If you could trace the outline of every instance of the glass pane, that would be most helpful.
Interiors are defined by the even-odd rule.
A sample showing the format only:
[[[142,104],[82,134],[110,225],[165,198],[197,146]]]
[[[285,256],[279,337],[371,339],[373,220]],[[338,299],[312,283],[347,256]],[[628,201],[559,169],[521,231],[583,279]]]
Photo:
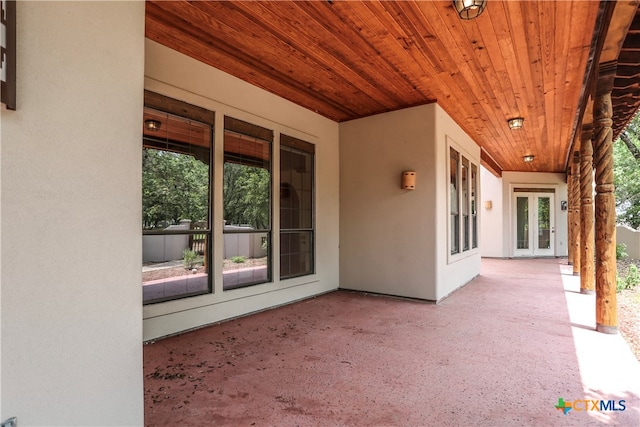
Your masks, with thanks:
[[[463,251],[469,250],[469,239],[470,235],[469,222],[469,193],[468,186],[469,160],[464,157],[462,158],[461,173],[461,183],[460,187],[462,207],[463,247]]]
[[[271,236],[271,142],[225,129],[224,138],[223,201],[224,220],[223,289],[227,290],[271,281],[270,254],[269,248]],[[247,132],[251,133],[253,125],[246,123],[244,125],[250,127]]]
[[[450,211],[452,215],[459,213],[458,205],[459,201],[458,186],[459,188],[458,179],[458,154],[455,150],[451,149],[450,152]]]
[[[224,219],[227,224],[250,226],[257,230],[269,230],[271,226],[271,177],[270,142],[238,134],[225,129],[224,145],[225,159],[223,173],[223,191]]]
[[[143,300],[145,304],[205,293],[209,292],[208,262],[209,232],[200,234],[143,235],[143,265],[142,270],[143,292]],[[189,228],[187,223],[183,229]]]
[[[475,164],[471,164],[471,204],[472,226],[472,248],[477,248],[478,244],[477,234],[477,206],[476,202],[477,188],[477,168]]]
[[[313,232],[308,230],[313,228],[313,153],[285,145],[281,145],[280,182],[280,277],[284,279],[313,273]],[[300,229],[308,229],[304,231]]]
[[[451,215],[451,254],[455,254],[459,253],[459,215]]]
[[[268,266],[268,250],[270,233],[264,232],[240,232],[253,230],[248,226],[239,226],[225,225],[224,244],[223,277],[223,289],[227,290],[266,282],[270,280],[270,276]]]
[[[457,151],[450,147],[450,217],[451,221],[450,226],[450,242],[451,254],[456,254],[460,252],[459,243],[459,177],[458,173],[459,155]]]
[[[538,249],[551,249],[550,235],[551,231],[550,216],[550,197],[538,197]]]
[[[280,274],[283,279],[284,278],[299,276],[313,273],[312,248],[312,232],[281,232],[281,239]]]
[[[209,199],[210,191],[212,126],[151,109],[145,107],[144,114],[142,149],[142,199],[143,263],[142,272],[143,300],[145,304],[163,301],[210,292],[209,261],[210,256]],[[202,234],[190,234],[194,230],[200,230]]]
[[[161,230],[181,223],[181,221],[204,222],[208,221],[209,205],[209,165],[191,155],[148,148],[143,148],[142,190],[143,230]]]
[[[517,238],[517,249],[529,249],[529,214],[528,210],[529,198],[527,197],[517,197],[517,201],[516,205],[517,213],[516,232]]]
[[[228,162],[224,162],[224,187],[223,191],[224,205],[224,218],[227,224],[242,225],[248,225],[257,230],[266,230],[270,228],[270,173],[267,169]]]

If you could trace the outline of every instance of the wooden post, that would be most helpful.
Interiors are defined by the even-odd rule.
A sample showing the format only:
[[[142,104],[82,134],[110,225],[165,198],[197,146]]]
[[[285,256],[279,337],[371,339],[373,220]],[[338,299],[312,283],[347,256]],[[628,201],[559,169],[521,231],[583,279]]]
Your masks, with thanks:
[[[581,227],[580,212],[581,207],[580,198],[580,160],[579,151],[575,151],[573,157],[572,174],[573,212],[571,225],[572,231],[572,240],[571,244],[573,248],[573,275],[579,275],[581,270],[580,229]]]
[[[615,205],[613,165],[612,113],[611,91],[616,70],[616,63],[600,64],[594,100],[594,156],[596,191],[595,201],[596,277],[596,328],[599,332],[617,334],[616,262]]]
[[[595,289],[594,244],[595,246],[594,231],[593,190],[593,151],[592,142],[593,126],[589,124],[582,127],[581,142],[580,190],[581,194],[581,222],[580,245],[581,250],[580,263],[580,292],[584,294],[593,294]]]
[[[573,164],[571,159],[567,171],[567,237],[568,265],[573,265],[573,238],[572,234],[573,230],[571,225],[573,221],[573,212],[574,214],[573,205]]]

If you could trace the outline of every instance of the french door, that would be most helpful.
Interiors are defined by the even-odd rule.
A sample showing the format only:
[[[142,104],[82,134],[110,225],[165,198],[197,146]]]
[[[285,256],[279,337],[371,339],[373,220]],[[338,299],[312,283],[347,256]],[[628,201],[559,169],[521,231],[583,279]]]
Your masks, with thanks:
[[[554,210],[554,193],[546,193],[516,192],[514,195],[514,224],[515,228],[514,233],[514,256],[555,256],[555,251],[554,239],[555,235]]]

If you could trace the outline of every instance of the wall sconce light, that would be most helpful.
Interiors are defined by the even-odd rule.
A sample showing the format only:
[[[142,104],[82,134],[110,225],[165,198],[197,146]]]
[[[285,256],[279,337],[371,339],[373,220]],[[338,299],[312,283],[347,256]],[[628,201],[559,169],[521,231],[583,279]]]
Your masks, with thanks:
[[[401,188],[405,190],[415,190],[416,172],[414,171],[404,171],[402,172],[401,181]]]
[[[523,126],[524,118],[518,117],[517,118],[513,118],[508,120],[508,124],[510,129],[521,129]]]
[[[149,119],[148,119],[144,121],[145,128],[150,131],[157,131],[159,130],[161,126],[161,122],[157,120]]]
[[[534,160],[534,155],[524,155],[523,158],[524,162],[528,162],[527,163],[535,161]]]
[[[476,18],[481,15],[484,10],[486,6],[486,0],[453,0],[454,6],[460,18],[464,20],[468,20]]]
[[[492,201],[490,200],[486,201],[484,203],[485,210],[491,210],[492,208]]]

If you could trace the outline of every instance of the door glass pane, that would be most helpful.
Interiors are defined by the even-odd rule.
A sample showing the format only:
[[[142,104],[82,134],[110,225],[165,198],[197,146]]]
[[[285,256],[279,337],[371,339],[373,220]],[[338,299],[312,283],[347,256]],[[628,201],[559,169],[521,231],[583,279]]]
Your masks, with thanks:
[[[529,249],[529,226],[528,197],[517,197],[516,207],[517,209],[517,219],[516,226],[517,244],[516,249]]]
[[[550,234],[551,230],[550,223],[550,197],[538,197],[538,249],[551,249]]]

